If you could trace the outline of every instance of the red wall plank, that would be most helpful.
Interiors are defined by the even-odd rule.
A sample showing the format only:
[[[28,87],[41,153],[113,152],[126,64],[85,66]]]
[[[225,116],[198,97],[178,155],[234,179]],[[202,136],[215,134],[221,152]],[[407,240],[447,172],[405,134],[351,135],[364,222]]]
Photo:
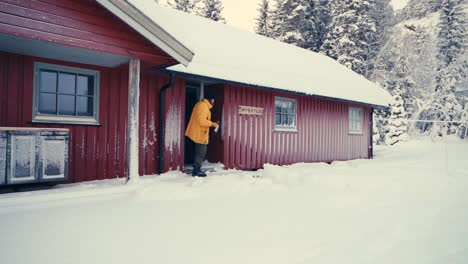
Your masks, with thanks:
[[[229,137],[224,139],[224,151],[218,154],[224,155],[224,163],[227,168],[252,169],[260,168],[266,163],[283,165],[301,162],[330,162],[336,160],[342,160],[362,158],[368,158],[369,134],[369,108],[353,105],[346,103],[287,93],[230,85],[225,85],[225,94],[228,99],[224,104],[225,119],[230,122],[227,127]],[[275,96],[297,99],[297,132],[274,131],[274,104]],[[350,106],[363,108],[363,133],[359,135],[348,134],[348,110]],[[238,111],[239,104],[264,108],[264,116],[239,116]]]
[[[76,182],[103,179],[109,179],[126,176],[127,127],[128,81],[128,67],[121,67],[115,69],[58,61],[0,52],[0,126],[29,127],[62,127],[70,129],[69,168],[69,182]],[[100,90],[99,119],[101,126],[97,127],[86,126],[32,124],[33,86],[33,68],[34,62],[42,62],[98,70],[100,74]],[[142,72],[141,80],[143,92],[140,97],[140,154],[140,175],[157,173],[157,161],[158,105],[158,96],[159,90],[168,80],[167,76],[152,72]],[[183,167],[183,147],[180,143],[183,139],[182,133],[177,132],[180,136],[174,138],[175,151],[166,150],[166,158],[172,161],[174,169]],[[185,82],[179,79],[173,87],[169,88],[176,91],[171,98],[171,104],[177,105],[176,109],[183,109],[185,101]],[[175,120],[170,122],[181,124],[175,129],[178,131],[182,130],[182,120]]]

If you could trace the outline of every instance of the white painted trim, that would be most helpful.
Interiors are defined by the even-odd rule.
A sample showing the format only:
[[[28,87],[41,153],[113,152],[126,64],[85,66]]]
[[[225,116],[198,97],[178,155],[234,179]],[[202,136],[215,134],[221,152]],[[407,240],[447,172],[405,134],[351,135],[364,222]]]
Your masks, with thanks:
[[[150,19],[125,0],[98,0],[96,1],[122,20],[157,46],[174,58],[183,65],[188,66],[192,59],[193,59],[194,53],[187,48],[181,43],[162,28],[154,21]]]
[[[140,60],[136,59],[131,59],[129,63],[129,73],[128,96],[128,126],[127,130],[128,136],[128,149],[127,158],[128,160],[127,177],[134,182],[138,181],[139,177],[139,117],[140,79]]]

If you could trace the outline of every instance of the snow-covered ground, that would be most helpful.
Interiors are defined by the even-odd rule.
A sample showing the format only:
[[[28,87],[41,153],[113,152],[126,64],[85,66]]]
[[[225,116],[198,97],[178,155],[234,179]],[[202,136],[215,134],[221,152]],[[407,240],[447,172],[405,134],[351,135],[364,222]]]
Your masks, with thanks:
[[[185,263],[237,263],[298,263],[400,263],[468,263],[468,143],[452,138],[447,141],[433,143],[426,139],[415,140],[392,147],[377,147],[375,159],[325,164],[299,164],[285,167],[269,166],[258,172],[219,171],[206,178],[195,178],[174,172],[158,177],[143,177],[139,184],[127,185],[121,180],[96,182],[65,186],[47,191],[0,195],[0,263],[42,263],[46,264],[85,263]]]

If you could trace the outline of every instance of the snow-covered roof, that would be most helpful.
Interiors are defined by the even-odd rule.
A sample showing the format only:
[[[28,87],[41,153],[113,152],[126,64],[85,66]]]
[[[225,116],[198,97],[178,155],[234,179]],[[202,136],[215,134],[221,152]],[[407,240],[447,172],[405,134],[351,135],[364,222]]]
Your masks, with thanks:
[[[233,28],[233,27],[157,4],[153,1],[141,0],[125,0],[176,39],[195,54],[191,62],[186,66],[180,64],[167,68],[172,71],[224,80],[251,85],[278,89],[369,104],[377,106],[388,106],[391,98],[387,91],[360,75],[324,55],[313,52],[252,33]]]

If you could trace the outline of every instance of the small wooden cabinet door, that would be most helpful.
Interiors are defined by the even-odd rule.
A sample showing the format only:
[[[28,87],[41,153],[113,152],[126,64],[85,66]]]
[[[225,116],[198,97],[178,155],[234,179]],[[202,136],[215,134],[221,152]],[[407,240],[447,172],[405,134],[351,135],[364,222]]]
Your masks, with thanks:
[[[68,157],[68,137],[64,136],[41,136],[41,145],[40,166],[39,177],[41,182],[48,181],[52,181],[63,180],[67,179],[67,174],[68,165],[67,167]]]
[[[26,183],[37,182],[38,179],[37,174],[36,166],[37,148],[37,139],[36,135],[32,134],[31,135],[25,134],[18,134],[12,133],[10,136],[9,148],[6,150],[9,152],[9,156],[7,152],[8,165],[7,168],[8,175],[7,176],[7,184],[13,184]]]

